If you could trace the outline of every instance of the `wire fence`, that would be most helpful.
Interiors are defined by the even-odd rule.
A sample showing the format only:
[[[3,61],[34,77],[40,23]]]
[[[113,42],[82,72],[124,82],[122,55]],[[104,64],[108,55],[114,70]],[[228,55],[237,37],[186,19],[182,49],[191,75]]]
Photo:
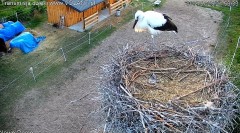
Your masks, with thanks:
[[[30,82],[35,83],[33,82],[38,82],[39,77],[44,74],[47,74],[47,71],[50,71],[52,67],[61,66],[63,66],[63,64],[68,64],[68,57],[75,56],[74,54],[79,51],[80,51],[81,47],[89,45],[94,45],[99,42],[99,38],[102,35],[111,31],[113,27],[121,26],[121,22],[115,22],[112,20],[116,17],[112,16],[111,16],[100,22],[95,26],[89,32],[85,32],[80,35],[82,36],[71,41],[71,43],[67,43],[61,47],[52,52],[46,57],[42,60],[36,61],[36,63],[32,65],[23,65],[24,68],[21,69],[23,70],[22,74],[16,75],[15,76],[12,80],[6,83],[1,85],[0,89],[0,93],[8,88],[12,88],[24,86]],[[135,12],[140,9],[145,10],[152,6],[143,2],[138,2],[140,3],[129,4],[126,8],[127,11],[122,10],[122,14],[125,15],[124,18],[133,19],[134,17]],[[6,16],[2,18],[7,19],[3,21],[9,21],[13,19],[9,19],[14,16],[16,20],[17,19],[19,18],[20,13],[17,13],[10,16]],[[23,55],[27,57],[23,59],[27,59],[33,58],[29,55]],[[66,38],[66,36],[62,36],[62,38]],[[121,21],[126,21],[127,23],[127,20],[123,20]],[[24,64],[24,60],[22,61]],[[21,13],[24,14],[24,12]],[[125,14],[123,13],[126,12]]]
[[[41,74],[48,70],[51,66],[59,64],[63,64],[62,63],[67,61],[67,55],[77,49],[81,46],[85,44],[87,44],[91,45],[91,41],[98,36],[111,29],[111,26],[106,26],[102,31],[95,34],[92,34],[92,36],[88,36],[88,34],[84,35],[82,38],[78,39],[73,42],[72,43],[60,48],[52,53],[46,58],[40,61],[34,65],[32,66],[27,67],[27,70],[21,75],[12,80],[9,84],[5,85],[0,91],[1,91],[7,88],[21,78],[21,80],[25,76],[29,77],[29,73],[32,76],[35,81]]]
[[[237,33],[233,33],[233,28],[236,28],[236,24],[238,20],[236,20],[236,12],[239,8],[239,0],[221,0],[211,1],[204,0],[200,1],[191,1],[185,2],[192,5],[193,5],[205,7],[211,7],[222,10],[224,13],[223,19],[218,29],[218,36],[213,48],[209,56],[216,58],[219,62],[223,64],[228,71],[231,76],[232,81],[239,87],[240,86],[239,77],[240,79],[240,75],[239,68],[240,70],[239,64],[239,60],[240,52],[239,48],[240,38],[240,34],[236,32]],[[231,35],[235,34],[234,36],[230,36],[231,33]]]
[[[101,22],[97,25],[97,28],[93,28],[92,30],[88,32],[83,34],[80,38],[73,40],[72,42],[65,45],[59,48],[51,53],[45,58],[39,61],[38,61],[33,65],[27,66],[26,64],[24,71],[20,74],[15,76],[12,80],[7,83],[1,85],[0,92],[12,86],[13,87],[20,86],[22,81],[27,82],[35,82],[37,81],[39,76],[40,76],[51,68],[51,67],[59,65],[59,66],[65,63],[67,63],[68,57],[69,56],[75,52],[78,51],[81,46],[86,45],[90,45],[93,43],[100,43],[95,39],[104,33],[109,32],[114,24],[115,26],[117,25],[113,21],[112,17],[109,17],[102,21],[108,22],[107,21],[111,23],[107,23]],[[217,48],[218,49],[221,45],[225,44],[226,38],[226,32],[231,24],[231,16],[232,4],[229,4],[229,15],[228,15],[226,20],[222,25],[221,29],[224,29],[219,32],[219,36],[216,42],[214,50],[212,52],[213,55],[216,55],[218,52]],[[148,10],[153,7],[151,3],[143,2],[136,2],[138,3],[133,3],[129,5],[128,4],[129,11],[130,10],[124,18],[126,18],[133,19],[134,17],[135,12],[140,9],[143,10]],[[7,19],[8,18],[15,17],[16,21],[18,19],[20,15],[24,15],[24,12],[21,12],[13,14],[10,16],[6,16],[1,18],[6,20],[7,21],[12,19]],[[237,44],[237,45],[230,64],[229,68],[232,66],[239,43],[239,38]],[[190,2],[185,2],[191,4],[193,4]],[[67,36],[63,36],[64,39]],[[31,58],[30,55],[29,58]],[[237,5],[238,7],[238,2]]]
[[[237,0],[215,0],[211,1],[207,0],[204,0],[200,1],[186,1],[187,4],[198,6],[207,7],[227,7],[229,8],[223,19],[223,21],[220,25],[218,33],[218,37],[215,44],[214,43],[214,48],[211,52],[211,55],[215,57],[216,57],[226,52],[228,47],[227,42],[227,33],[229,29],[232,25],[232,8],[234,7],[238,7],[239,5],[239,1]],[[231,62],[228,64],[226,64],[228,69],[230,70],[233,64],[234,60],[236,56],[237,51],[239,47],[239,41],[240,35],[236,44],[236,47],[233,53],[230,53],[229,58],[231,57]]]
[[[228,36],[227,32],[232,25],[232,7],[236,6],[240,6],[238,5],[238,1],[233,1],[232,3],[226,2],[223,3],[228,6],[229,6],[228,15],[227,14],[226,19],[221,28],[222,29],[219,34],[218,36],[219,36],[215,44],[214,50],[212,51],[212,55],[216,56],[215,57],[219,55],[219,53],[222,54],[219,52],[223,52],[228,50],[226,49],[230,46],[227,45]],[[233,55],[231,56],[230,54],[229,57],[231,61],[228,65],[227,63],[228,67],[227,65],[228,70],[230,70],[233,64],[235,57],[236,54],[239,47],[239,42],[240,34],[236,43],[236,47],[233,53],[229,53]]]
[[[48,74],[56,68],[62,67],[66,64],[70,64],[72,63],[67,61],[70,60],[71,56],[75,56],[76,53],[81,51],[80,49],[84,46],[93,45],[100,42],[97,40],[104,34],[109,32],[115,27],[122,24],[113,21],[113,16],[107,18],[101,22],[97,24],[97,28],[93,27],[90,31],[82,33],[81,37],[77,38],[74,38],[71,42],[64,45],[49,53],[44,59],[38,60],[33,64],[29,64],[24,60],[21,62],[26,63],[22,66],[25,68],[18,68],[22,70],[22,71],[14,76],[11,80],[7,81],[0,85],[0,93],[2,93],[6,90],[12,89],[21,91],[25,91],[28,86],[32,84],[33,85],[43,79],[44,75],[48,79]],[[220,31],[213,51],[212,52],[213,55],[217,55],[219,50],[225,45],[226,41],[227,33],[226,35],[228,29],[231,25],[231,16],[232,6],[229,6],[229,14],[226,19],[220,27],[221,31]],[[137,3],[131,4],[127,7],[130,10],[124,18],[129,19],[133,19],[135,13],[138,9],[145,10],[152,8],[152,6],[148,3],[139,2]],[[19,12],[18,14],[14,13],[10,16],[6,16],[2,17],[3,22],[10,20],[21,20],[21,15],[23,16],[27,14],[24,12]],[[232,54],[231,62],[228,68],[231,68],[236,57],[236,53],[239,47],[240,40],[240,36],[239,36],[235,51]],[[34,58],[29,55],[23,55],[28,57],[26,59]],[[7,95],[3,98],[11,98],[11,96]],[[63,35],[61,40],[63,40],[67,37]],[[188,43],[193,43],[192,41]]]

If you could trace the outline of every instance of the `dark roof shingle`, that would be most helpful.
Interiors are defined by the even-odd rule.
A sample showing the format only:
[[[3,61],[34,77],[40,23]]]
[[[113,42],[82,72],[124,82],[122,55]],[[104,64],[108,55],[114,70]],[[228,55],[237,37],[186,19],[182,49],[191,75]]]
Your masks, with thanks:
[[[59,0],[59,1],[64,3],[66,5],[71,7],[80,12],[84,11],[104,1],[105,0]]]

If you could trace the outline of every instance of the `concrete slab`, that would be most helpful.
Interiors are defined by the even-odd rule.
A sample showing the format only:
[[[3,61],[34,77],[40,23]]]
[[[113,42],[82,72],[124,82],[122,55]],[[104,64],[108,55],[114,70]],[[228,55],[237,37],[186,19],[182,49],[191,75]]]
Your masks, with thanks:
[[[67,28],[78,31],[79,32],[84,32],[83,25],[83,21],[80,22],[69,27]]]
[[[109,17],[110,16],[109,11],[109,9],[107,8],[103,10],[98,14],[99,16],[99,22],[100,22]],[[84,32],[83,25],[83,21],[80,22],[69,27],[67,28],[78,31],[79,32]],[[89,27],[90,29],[94,24]]]
[[[99,22],[109,17],[110,16],[109,11],[109,9],[107,8],[103,10],[102,10],[99,15]]]

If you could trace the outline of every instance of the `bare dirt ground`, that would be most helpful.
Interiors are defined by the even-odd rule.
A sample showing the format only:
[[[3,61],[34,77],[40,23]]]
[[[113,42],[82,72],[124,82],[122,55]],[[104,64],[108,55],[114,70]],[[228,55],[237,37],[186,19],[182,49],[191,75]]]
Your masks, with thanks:
[[[17,122],[17,124],[14,130],[31,131],[38,133],[64,133],[68,132],[75,133],[102,132],[104,125],[103,113],[99,109],[101,108],[100,103],[100,96],[98,92],[99,83],[100,79],[98,77],[100,70],[100,66],[108,63],[113,55],[121,48],[127,44],[135,46],[138,45],[151,45],[151,36],[147,33],[135,33],[132,28],[133,22],[130,22],[122,27],[102,42],[102,44],[94,49],[86,56],[77,60],[71,67],[63,71],[62,77],[63,81],[61,84],[54,84],[46,88],[36,88],[26,94],[16,105],[13,115]],[[179,32],[176,37],[173,33],[162,34],[155,38],[155,43],[159,46],[164,45],[180,47],[183,42],[185,41],[184,48],[190,47],[207,53],[216,40],[218,26],[222,18],[222,14],[212,10],[194,6],[187,6],[184,2],[184,0],[168,0],[165,4],[159,11],[167,14],[172,18],[174,23],[178,26]]]

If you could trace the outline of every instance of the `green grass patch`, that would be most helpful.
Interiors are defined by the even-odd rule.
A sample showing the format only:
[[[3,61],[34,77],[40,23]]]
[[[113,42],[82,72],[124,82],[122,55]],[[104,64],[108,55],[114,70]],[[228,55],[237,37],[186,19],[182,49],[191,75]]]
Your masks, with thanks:
[[[30,28],[34,28],[40,25],[44,22],[46,22],[47,18],[46,14],[42,14],[44,15],[39,15],[32,18],[30,21],[26,22],[24,23],[26,23],[26,27]]]
[[[240,36],[240,6],[236,7],[232,7],[232,11],[230,13],[229,11],[229,7],[212,7],[212,9],[214,9],[218,11],[220,11],[224,14],[223,21],[221,25],[219,40],[219,45],[217,49],[218,55],[216,55],[224,59],[226,63],[226,66],[229,66],[231,63],[233,55],[235,51],[239,36]],[[232,77],[236,77],[234,81],[234,82],[240,89],[240,76],[239,78],[240,72],[240,51],[238,47],[236,54],[236,55],[231,68]],[[230,16],[229,24],[228,28],[225,28],[225,26],[228,20],[229,16]],[[220,34],[223,33],[223,35]]]
[[[23,74],[23,76],[19,77],[16,81],[9,85],[7,88],[0,92],[0,130],[10,130],[14,127],[14,123],[12,111],[14,106],[16,102],[24,96],[27,92],[36,88],[41,89],[47,97],[48,93],[48,90],[43,88],[48,88],[45,86],[49,86],[61,84],[61,78],[62,70],[69,67],[80,58],[84,56],[97,46],[101,44],[101,41],[109,36],[117,29],[128,22],[133,20],[133,14],[129,12],[120,23],[116,27],[108,28],[104,27],[95,32],[91,34],[91,44],[88,44],[88,35],[82,39],[76,41],[88,32],[71,35],[67,35],[66,34],[67,38],[59,38],[58,43],[55,47],[37,51],[29,54],[24,54],[18,50],[14,50],[14,53],[12,55],[8,55],[1,58],[0,67],[0,88],[2,88],[9,83],[14,79],[19,76]],[[32,28],[39,26],[44,21],[46,21],[46,14],[42,13],[36,14],[29,18],[28,13],[34,10],[27,9],[23,11],[26,13],[20,17],[26,21],[23,23]],[[30,72],[29,71],[29,67],[34,65],[43,59],[47,59],[45,61],[36,67],[34,67],[34,74],[40,74],[36,78],[36,82],[34,81]],[[62,47],[65,52],[72,51],[66,54],[67,60],[66,63],[62,56],[62,52],[57,50]],[[145,0],[148,4],[144,4],[144,10],[152,9],[152,5]],[[26,71],[26,75],[22,73]],[[58,51],[55,53],[53,52]]]
[[[45,1],[43,0],[32,0],[28,1],[20,0],[13,0],[11,1],[4,1],[1,3],[0,10],[0,22],[9,21],[17,21],[17,20],[25,24],[25,26],[29,28],[33,28],[39,25],[46,20],[46,5],[42,5],[38,6],[33,4],[34,3],[42,1]],[[28,2],[32,4],[26,6],[22,3],[28,3]]]
[[[83,56],[90,52],[92,49],[101,44],[101,41],[111,35],[116,29],[115,27],[109,28],[109,26],[107,27],[103,27],[103,28],[99,30],[99,32],[91,34],[91,38],[92,38],[90,43],[89,45],[89,41],[87,39],[83,41],[80,41],[84,43],[79,44],[79,47],[78,47],[71,52],[68,53],[67,56],[68,59],[67,59],[69,63],[66,63],[68,67],[70,65],[78,59],[78,58]]]
[[[96,38],[91,39],[91,44],[88,44],[88,41],[84,42],[79,42],[76,46],[75,44],[76,49],[74,49],[70,52],[67,55],[67,62],[64,62],[64,60],[61,56],[62,53],[60,51],[54,55],[53,59],[49,59],[49,64],[53,62],[53,61],[57,61],[54,63],[36,78],[36,83],[33,79],[31,74],[29,73],[26,74],[18,80],[12,85],[11,85],[5,90],[1,92],[0,93],[0,125],[0,129],[6,129],[4,130],[11,129],[12,125],[7,124],[10,123],[11,119],[11,110],[15,102],[19,99],[28,91],[34,88],[38,88],[43,86],[47,86],[54,84],[60,83],[60,80],[58,75],[60,74],[62,69],[68,67],[73,63],[80,57],[82,57],[85,55],[92,49],[99,45],[100,45],[101,41],[113,33],[116,29],[115,27],[109,28],[104,27],[104,29],[92,36]],[[12,72],[8,71],[7,72],[12,74]],[[15,74],[20,76],[20,73]],[[40,73],[43,70],[41,69]]]
[[[213,6],[215,7],[209,6],[204,6],[212,9],[222,12],[224,16],[223,15],[223,20],[220,26],[218,37],[218,46],[216,49],[217,55],[216,53],[216,58],[219,59],[223,59],[225,65],[229,68],[231,61],[232,65],[230,69],[230,75],[232,78],[233,83],[240,89],[240,47],[236,49],[236,54],[235,58],[232,62],[233,55],[235,51],[239,36],[240,36],[240,6],[234,7],[233,6],[231,11],[230,13],[229,7],[221,6]],[[237,118],[238,125],[237,123],[233,132],[235,133],[239,133],[240,131],[240,120],[238,119]],[[229,26],[227,27],[228,20],[229,19]],[[229,15],[230,16],[230,20],[229,17]]]

